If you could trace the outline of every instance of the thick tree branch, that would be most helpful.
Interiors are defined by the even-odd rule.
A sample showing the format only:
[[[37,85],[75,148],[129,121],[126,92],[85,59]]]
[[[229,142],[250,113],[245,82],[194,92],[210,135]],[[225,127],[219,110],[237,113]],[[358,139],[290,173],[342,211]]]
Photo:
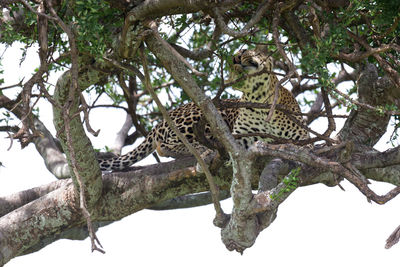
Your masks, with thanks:
[[[0,218],[0,231],[1,235],[0,242],[0,265],[3,265],[12,258],[23,253],[24,251],[33,246],[41,239],[47,236],[52,235],[75,224],[75,225],[81,221],[81,216],[77,209],[79,205],[72,185],[62,187],[45,196],[41,197],[39,201],[34,201],[28,204],[22,209],[15,210]]]
[[[105,175],[103,179],[104,189],[102,196],[94,208],[92,215],[94,221],[113,221],[144,208],[153,206],[157,203],[179,195],[184,195],[205,191],[209,188],[202,175],[197,174],[193,168],[194,160],[182,160],[173,162],[157,164],[137,171]],[[282,184],[270,192],[261,191],[254,199],[254,203],[246,209],[247,214],[258,214],[262,227],[268,226],[275,217],[276,209],[281,200],[273,198],[283,189]],[[22,241],[24,248],[19,247],[15,253],[22,253],[30,248],[38,240],[57,233],[65,231],[71,227],[84,226],[84,221],[80,213],[76,202],[64,199],[65,203],[75,206],[74,214],[79,216],[72,220],[57,217],[56,220],[61,224],[60,228],[56,227],[49,230],[39,231],[40,236],[35,236],[31,239]],[[307,153],[303,153],[308,149],[294,147],[290,150],[285,150],[288,146],[284,146],[277,150],[275,145],[268,145],[264,152],[275,157],[285,158],[290,160],[301,161],[309,165],[321,168],[321,161]],[[33,196],[24,201],[27,202],[37,198],[36,203],[45,203],[47,206],[43,220],[52,222],[52,216],[59,214],[50,210],[59,208],[57,206],[46,204],[46,198],[37,199],[38,196],[43,196],[46,190],[53,191],[50,196],[53,202],[55,197],[63,195],[67,190],[65,186],[70,187],[68,180],[54,182],[54,186],[38,188]],[[229,177],[231,177],[230,168],[225,166],[219,170],[215,180],[221,189],[228,189],[230,185]],[[305,179],[313,179],[312,183],[317,183],[323,180],[316,180],[313,173],[305,171],[305,175],[301,175],[300,185],[311,184]],[[42,215],[39,204],[30,204],[22,209],[31,208],[31,214]],[[0,225],[9,227],[9,216],[0,218]],[[2,205],[7,204],[12,209],[11,205],[13,197],[3,199]],[[337,170],[330,165],[323,165],[328,172]],[[37,224],[29,225],[30,229],[35,229],[43,224],[37,221]],[[22,221],[15,221],[15,232],[20,228]],[[61,191],[53,189],[58,188],[59,183],[67,183]],[[14,233],[4,232],[1,227],[0,231],[6,238]],[[1,247],[5,249],[17,243],[12,243]],[[263,164],[254,166],[254,170],[262,168]],[[63,225],[63,220],[68,220],[67,228]],[[16,202],[15,207],[25,204],[22,202]],[[396,175],[397,180],[396,184],[400,183],[398,179],[400,171]],[[378,173],[375,173],[371,178],[376,178]],[[285,192],[286,198],[291,192]],[[384,177],[388,172],[379,175]],[[267,212],[261,216],[259,212]],[[10,255],[5,261],[14,256]],[[329,156],[335,158],[335,154]],[[379,170],[376,168],[367,170]],[[7,224],[1,224],[6,220]],[[72,208],[68,206],[66,210]]]
[[[176,44],[172,44],[174,43],[170,44],[176,51],[184,57],[186,57],[195,60],[201,60],[207,58],[209,58],[213,56],[213,50],[207,48],[199,49],[195,49],[192,51],[185,48]]]
[[[137,171],[133,174],[105,175],[104,180],[104,190],[101,198],[92,210],[92,220],[97,221],[113,221],[124,217],[130,214],[176,195],[185,195],[190,193],[206,191],[208,186],[204,179],[194,176],[195,170],[186,166],[194,164],[192,160],[181,161],[157,165],[144,171]],[[4,264],[14,257],[23,253],[28,250],[41,240],[70,228],[84,225],[85,221],[79,209],[79,202],[72,184],[68,183],[58,189],[26,205],[21,209],[17,209],[0,218],[0,265]]]
[[[38,151],[44,160],[46,168],[56,177],[60,179],[70,178],[71,176],[70,170],[66,159],[64,155],[60,149],[54,138],[41,121],[37,119],[34,119],[34,123],[35,129],[42,134],[34,138],[33,141]]]
[[[116,135],[116,137],[113,145],[110,151],[117,155],[120,155],[121,153],[122,148],[125,146],[125,142],[127,138],[129,130],[132,128],[132,117],[128,114],[126,114],[126,118],[124,123],[123,125]]]
[[[360,169],[382,168],[391,166],[396,165],[400,165],[400,146],[381,152],[377,151],[366,153],[355,153],[352,157],[352,161],[355,166]]]
[[[337,137],[343,141],[352,141],[357,144],[362,144],[370,146],[374,146],[386,131],[386,128],[390,118],[390,116],[388,115],[376,113],[364,108],[360,108],[357,110],[352,110],[344,126],[338,134]],[[386,94],[382,94],[382,88],[377,87],[378,75],[377,70],[375,66],[371,64],[367,64],[364,71],[362,71],[357,83],[358,87],[359,101],[367,104],[384,106],[391,103],[387,98],[383,97]]]
[[[21,207],[57,189],[67,185],[72,181],[63,179],[65,180],[60,180],[41,186],[26,190],[3,197],[0,197],[0,218],[4,216],[8,213]]]
[[[184,196],[174,198],[152,206],[147,209],[156,210],[169,210],[174,209],[189,208],[206,205],[213,203],[212,194],[209,192],[202,192],[202,193],[186,195]],[[219,200],[223,200],[230,197],[229,191],[225,190],[223,191],[219,191]]]
[[[150,1],[145,1],[141,4],[137,6],[128,13],[125,20],[131,23],[139,20],[146,19],[152,19],[166,15],[180,14],[185,13],[194,13],[204,9],[210,9],[217,6],[226,6],[224,7],[232,6],[240,1],[231,0],[215,1],[191,0],[171,0],[167,1],[159,0],[148,0]]]

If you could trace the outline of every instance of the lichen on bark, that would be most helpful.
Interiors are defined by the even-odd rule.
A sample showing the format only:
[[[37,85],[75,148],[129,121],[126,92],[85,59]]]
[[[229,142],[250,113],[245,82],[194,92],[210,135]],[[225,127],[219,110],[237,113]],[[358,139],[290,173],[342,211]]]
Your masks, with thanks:
[[[85,185],[89,205],[93,205],[101,195],[102,187],[101,174],[93,147],[83,127],[80,115],[80,99],[81,91],[100,80],[101,77],[99,71],[87,70],[84,74],[79,76],[78,84],[79,90],[75,92],[73,101],[70,100],[70,88],[71,76],[69,71],[66,71],[58,80],[54,94],[54,98],[57,104],[53,106],[53,119],[56,130],[62,146],[70,166],[71,166],[70,150],[67,144],[67,139],[65,129],[65,112],[67,105],[71,105],[69,110],[70,114],[69,125],[71,142],[79,168],[79,173]],[[73,172],[71,172],[76,188],[79,188]]]

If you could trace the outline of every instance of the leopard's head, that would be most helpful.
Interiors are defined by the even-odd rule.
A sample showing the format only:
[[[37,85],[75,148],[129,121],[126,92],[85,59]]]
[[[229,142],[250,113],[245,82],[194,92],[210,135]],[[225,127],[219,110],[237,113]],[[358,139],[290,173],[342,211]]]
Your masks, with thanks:
[[[250,76],[246,79],[253,77],[258,74],[264,74],[270,71],[272,71],[273,65],[272,57],[268,53],[267,49],[263,46],[258,46],[253,50],[241,50],[234,55],[232,69],[230,75],[230,81],[233,81],[244,75]]]

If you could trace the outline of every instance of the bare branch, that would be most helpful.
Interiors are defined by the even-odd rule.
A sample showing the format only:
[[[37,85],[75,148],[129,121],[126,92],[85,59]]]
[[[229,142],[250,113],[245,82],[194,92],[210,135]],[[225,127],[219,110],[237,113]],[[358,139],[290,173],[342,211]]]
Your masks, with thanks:
[[[396,148],[389,149],[383,152],[376,151],[367,153],[355,153],[352,157],[352,164],[359,169],[383,168],[389,166],[400,165],[400,146],[394,147]]]
[[[81,110],[83,111],[84,115],[84,119],[86,127],[86,128],[90,134],[91,133],[94,137],[98,136],[100,129],[96,131],[93,130],[90,124],[89,120],[89,116],[88,109],[89,109],[85,99],[82,93],[80,93],[80,99],[82,107]]]
[[[325,90],[325,88],[321,88],[321,92],[323,99],[324,104],[326,112],[328,116],[328,128],[323,135],[327,137],[329,137],[330,136],[332,132],[336,130],[336,125],[334,120],[332,117],[332,108],[330,104],[329,98],[327,93]],[[333,145],[329,143],[328,141],[328,145]]]
[[[212,57],[213,53],[213,50],[207,48],[201,49],[195,49],[192,51],[185,48],[176,44],[172,43],[169,44],[180,54],[184,57],[186,57],[195,60],[201,60],[203,59]]]
[[[0,91],[7,90],[5,89],[10,89],[16,87],[22,87],[23,83],[23,78],[21,81],[16,84],[11,85],[2,87],[0,87]]]
[[[150,207],[147,209],[154,210],[166,210],[186,208],[192,207],[196,207],[206,205],[213,203],[213,198],[211,192],[201,192],[203,193],[193,194],[177,197],[163,202]],[[222,200],[226,199],[230,197],[230,193],[226,189],[219,192],[218,200]]]
[[[41,186],[22,191],[17,193],[2,197],[0,197],[0,218],[13,211],[49,193],[61,187],[71,184],[71,180],[58,180],[42,186]]]
[[[360,176],[360,172],[356,172],[345,167],[340,162],[331,161],[314,155],[307,149],[303,147],[298,149],[294,146],[289,144],[280,146],[265,144],[261,142],[258,142],[250,148],[253,154],[259,156],[267,155],[301,162],[310,166],[323,169],[337,174],[344,177],[355,186],[366,196],[369,201],[371,200],[379,204],[384,204],[397,196],[400,192],[400,186],[397,187],[391,190],[385,195],[378,195],[369,188],[364,177]]]
[[[337,54],[332,55],[333,58],[352,63],[360,62],[364,59],[369,57],[370,55],[374,56],[377,54],[386,52],[394,48],[390,45],[384,45],[381,47],[377,48],[373,48],[369,47],[370,49],[364,52],[354,51],[356,52],[348,53],[340,52]]]
[[[5,132],[14,132],[14,133],[19,131],[19,127],[17,126],[0,126],[0,131]]]
[[[391,235],[390,235],[386,241],[386,243],[385,248],[387,249],[391,248],[391,247],[399,242],[400,238],[400,226],[398,226]]]
[[[221,13],[219,8],[214,8],[213,13],[214,11],[214,16],[213,16],[216,23],[222,32],[236,38],[238,38],[246,36],[253,33],[251,28],[262,19],[265,14],[265,12],[273,5],[271,4],[275,1],[269,0],[264,0],[259,6],[256,12],[245,26],[240,31],[236,31],[229,28],[224,21],[223,16]]]
[[[125,141],[127,137],[129,131],[132,127],[133,126],[132,121],[132,117],[128,114],[126,114],[126,118],[124,123],[123,125],[116,135],[116,136],[113,147],[111,148],[111,152],[112,152],[119,155],[121,154],[121,151],[125,144]],[[137,132],[136,130],[135,134]]]
[[[62,152],[59,148],[52,135],[41,121],[35,118],[34,123],[35,129],[41,134],[33,139],[33,140],[37,150],[43,158],[46,167],[56,178],[61,179],[70,178],[71,176],[70,170],[66,159]]]

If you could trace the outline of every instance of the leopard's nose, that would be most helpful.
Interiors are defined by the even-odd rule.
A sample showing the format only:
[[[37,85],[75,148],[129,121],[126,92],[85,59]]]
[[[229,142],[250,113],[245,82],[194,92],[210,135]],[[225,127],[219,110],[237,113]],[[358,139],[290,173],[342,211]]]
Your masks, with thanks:
[[[256,68],[258,68],[259,65],[258,62],[254,61],[256,60],[250,59],[248,62],[250,65]]]

